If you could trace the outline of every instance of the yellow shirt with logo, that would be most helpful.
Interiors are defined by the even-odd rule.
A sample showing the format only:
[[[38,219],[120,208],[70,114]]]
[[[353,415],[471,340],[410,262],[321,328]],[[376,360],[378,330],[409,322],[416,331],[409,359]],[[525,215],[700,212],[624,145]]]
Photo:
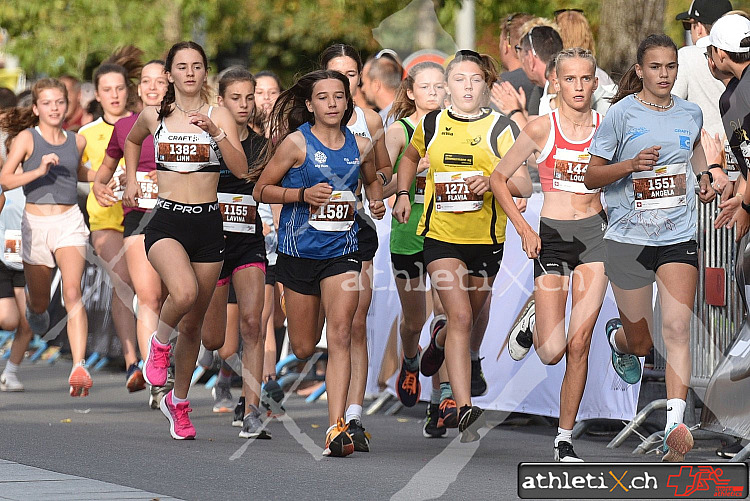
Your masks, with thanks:
[[[105,157],[106,151],[114,128],[112,124],[107,123],[102,117],[95,121],[82,127],[78,133],[86,137],[87,143],[82,156],[82,163],[96,172],[99,169]],[[92,190],[88,196],[86,206],[89,217],[89,225],[91,231],[110,229],[123,232],[124,228],[122,224],[123,218],[122,202],[118,201],[111,207],[102,207],[97,201]],[[121,159],[118,165],[124,168],[124,159]]]
[[[430,163],[427,178],[424,210],[416,232],[420,235],[444,242],[459,244],[498,244],[505,241],[506,215],[490,190],[483,195],[480,209],[460,212],[453,212],[440,209],[441,201],[436,199],[436,173],[442,179],[460,179],[463,173],[471,171],[481,171],[483,176],[490,176],[500,159],[510,149],[519,133],[518,127],[504,115],[485,108],[479,117],[468,119],[456,116],[447,110],[437,110],[429,113],[420,122],[410,142],[422,157],[428,154]],[[448,197],[452,200],[472,199],[465,186],[452,186],[454,194]],[[445,202],[447,196],[443,193],[439,198]]]

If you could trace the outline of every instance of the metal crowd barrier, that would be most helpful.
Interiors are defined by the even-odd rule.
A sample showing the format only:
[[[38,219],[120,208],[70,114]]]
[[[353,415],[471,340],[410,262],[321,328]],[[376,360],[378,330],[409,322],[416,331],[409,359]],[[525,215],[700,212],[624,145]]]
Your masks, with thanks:
[[[698,202],[697,240],[699,251],[699,275],[693,315],[690,328],[690,340],[692,371],[685,420],[688,426],[695,424],[695,392],[702,397],[711,377],[721,358],[731,344],[745,316],[743,301],[735,280],[735,268],[737,252],[734,229],[714,229],[714,223],[719,211],[719,198],[708,204]],[[657,399],[644,407],[609,444],[608,448],[618,447],[645,422],[650,412],[666,408],[666,399]],[[661,331],[661,317],[657,302],[654,314],[653,334],[654,344],[654,364],[653,373],[662,374],[666,371],[665,349]],[[663,431],[652,434],[643,440],[633,453],[645,454],[652,447],[660,445]],[[707,432],[699,435],[717,436]]]

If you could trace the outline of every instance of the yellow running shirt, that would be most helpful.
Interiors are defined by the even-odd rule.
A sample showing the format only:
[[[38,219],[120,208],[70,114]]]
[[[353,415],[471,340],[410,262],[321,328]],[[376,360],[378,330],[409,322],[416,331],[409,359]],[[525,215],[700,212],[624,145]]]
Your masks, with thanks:
[[[418,234],[440,241],[458,244],[498,244],[504,242],[507,217],[489,189],[483,196],[477,196],[469,190],[464,178],[474,175],[490,176],[500,159],[509,150],[519,133],[518,126],[505,116],[486,108],[479,117],[468,119],[459,117],[446,110],[437,110],[429,113],[420,122],[410,142],[422,156],[429,155],[430,165],[427,176],[424,210],[417,229]]]
[[[105,157],[107,147],[113,132],[114,126],[100,118],[95,121],[80,128],[78,133],[86,137],[87,143],[82,156],[82,163],[96,172],[99,169]],[[122,202],[118,201],[112,207],[106,208],[99,205],[92,191],[88,195],[86,206],[89,217],[89,225],[91,231],[110,229],[123,232],[124,228],[122,224],[123,216]],[[120,159],[118,166],[124,168],[124,159]]]

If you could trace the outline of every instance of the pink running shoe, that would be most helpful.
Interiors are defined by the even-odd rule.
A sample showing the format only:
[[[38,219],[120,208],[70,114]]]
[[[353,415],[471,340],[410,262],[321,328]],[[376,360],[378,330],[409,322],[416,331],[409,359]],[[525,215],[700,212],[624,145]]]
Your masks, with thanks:
[[[165,386],[167,379],[167,374],[170,363],[171,344],[162,345],[156,338],[155,332],[149,340],[149,350],[144,365],[143,376],[146,382],[152,386]]]
[[[190,420],[188,414],[193,411],[189,406],[189,401],[185,401],[177,404],[173,404],[173,391],[171,391],[160,401],[160,408],[162,412],[166,417],[170,423],[170,433],[172,437],[177,440],[191,440],[195,438],[196,433],[195,429]]]

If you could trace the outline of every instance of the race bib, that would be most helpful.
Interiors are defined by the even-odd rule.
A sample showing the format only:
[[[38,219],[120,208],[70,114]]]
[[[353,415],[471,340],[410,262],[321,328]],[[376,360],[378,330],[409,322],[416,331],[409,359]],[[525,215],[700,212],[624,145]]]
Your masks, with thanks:
[[[414,203],[424,204],[425,198],[425,193],[427,177],[427,169],[421,173],[417,174],[415,181],[415,192]]]
[[[598,193],[598,190],[591,190],[587,188],[584,183],[584,178],[590,159],[590,155],[587,151],[583,152],[579,151],[558,148],[554,156],[555,164],[553,176],[553,188],[563,191],[582,194]]]
[[[726,165],[727,173],[730,181],[734,182],[738,179],[741,173],[738,161],[727,140],[724,144],[725,149],[725,153]]]
[[[5,230],[5,236],[4,259],[6,263],[22,263],[21,252],[21,230]]]
[[[478,195],[472,192],[465,181],[466,178],[474,176],[483,175],[483,171],[466,171],[462,172],[436,172],[434,175],[436,210],[440,212],[470,212],[480,210],[483,206],[483,195]]]
[[[223,193],[218,193],[218,200],[223,220],[223,230],[229,232],[254,234],[256,230],[257,204],[251,195],[247,195]]]
[[[137,207],[144,209],[153,209],[156,205],[156,201],[158,197],[158,184],[145,172],[138,171],[136,174],[136,179],[140,186],[142,194],[142,197],[137,199]],[[119,184],[119,181],[114,191],[114,194],[117,200],[122,200],[124,192],[124,185]],[[119,180],[119,176],[114,178]],[[115,176],[117,176],[117,172],[115,172]]]
[[[636,210],[666,209],[686,205],[687,164],[681,163],[654,167],[653,171],[633,172],[634,205]]]
[[[349,191],[333,191],[328,202],[322,206],[315,212],[311,212],[309,220],[311,226],[316,229],[322,231],[335,231],[339,232],[348,231],[353,226],[356,212],[355,205],[355,195]]]
[[[179,172],[193,172],[210,163],[210,150],[211,146],[208,142],[202,141],[200,136],[191,134],[180,134],[175,133],[168,134],[165,140],[158,143],[158,149],[156,153],[157,158],[157,162],[170,164],[168,169]]]

